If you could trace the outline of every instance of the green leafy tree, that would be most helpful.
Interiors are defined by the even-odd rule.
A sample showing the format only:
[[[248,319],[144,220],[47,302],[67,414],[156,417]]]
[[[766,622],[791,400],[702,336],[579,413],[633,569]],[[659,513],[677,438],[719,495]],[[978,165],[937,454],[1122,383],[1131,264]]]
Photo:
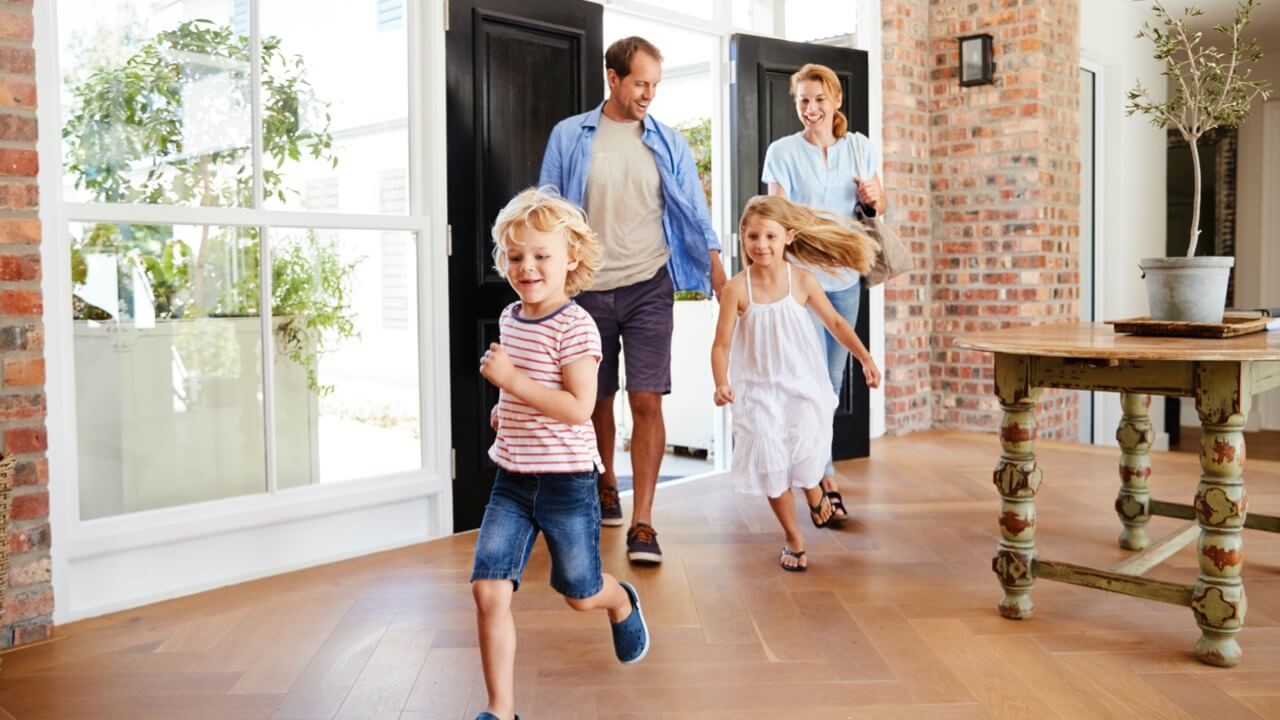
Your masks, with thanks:
[[[104,56],[70,89],[71,109],[62,133],[66,150],[65,169],[95,202],[195,205],[205,207],[249,207],[253,206],[251,50],[248,37],[206,20],[191,20],[142,43],[124,58]],[[71,276],[78,286],[86,280],[85,252],[106,252],[117,256],[122,276],[139,267],[148,279],[157,318],[168,319],[258,314],[259,310],[259,228],[202,228],[198,249],[175,237],[167,226],[97,224],[73,245]],[[334,246],[308,233],[304,244],[287,244],[287,249],[273,253],[271,314],[289,318],[276,329],[281,353],[305,366],[313,389],[322,393],[332,390],[317,384],[315,361],[330,345],[356,335],[349,290],[357,263],[342,262]],[[260,41],[264,196],[287,200],[284,167],[305,157],[336,167],[328,105],[316,99],[301,56],[286,54],[279,37],[269,36]],[[75,297],[77,318],[101,319],[106,313]],[[197,117],[204,136],[192,138],[186,131]],[[121,297],[123,306],[131,308],[136,298]]]
[[[1199,234],[1202,173],[1197,142],[1202,135],[1218,127],[1237,127],[1247,116],[1256,97],[1265,101],[1270,95],[1269,83],[1265,81],[1250,81],[1250,65],[1261,59],[1262,53],[1256,40],[1245,41],[1242,35],[1258,0],[1241,0],[1231,25],[1218,25],[1213,29],[1222,35],[1228,47],[1225,51],[1203,41],[1203,33],[1188,31],[1187,20],[1204,14],[1202,9],[1193,6],[1186,9],[1182,17],[1176,19],[1156,0],[1153,8],[1163,28],[1144,23],[1137,37],[1150,39],[1155,46],[1154,59],[1167,63],[1163,75],[1172,81],[1168,100],[1156,102],[1140,81],[1128,94],[1127,116],[1139,111],[1149,116],[1152,124],[1163,129],[1175,128],[1188,143],[1192,155],[1194,184],[1190,236],[1187,257],[1195,256]]]

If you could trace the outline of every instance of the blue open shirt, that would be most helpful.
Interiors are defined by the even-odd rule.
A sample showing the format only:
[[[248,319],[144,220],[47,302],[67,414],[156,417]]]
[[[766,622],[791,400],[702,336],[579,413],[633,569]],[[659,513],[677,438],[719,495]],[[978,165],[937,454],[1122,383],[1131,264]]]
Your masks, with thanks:
[[[722,249],[713,229],[700,179],[687,142],[679,131],[663,124],[646,114],[643,120],[642,142],[652,150],[660,177],[664,201],[663,224],[664,235],[670,251],[668,269],[677,290],[695,290],[711,294],[709,251]],[[555,126],[549,138],[541,169],[539,185],[553,185],[567,200],[583,206],[590,165],[592,145],[604,103],[593,110],[564,119]]]

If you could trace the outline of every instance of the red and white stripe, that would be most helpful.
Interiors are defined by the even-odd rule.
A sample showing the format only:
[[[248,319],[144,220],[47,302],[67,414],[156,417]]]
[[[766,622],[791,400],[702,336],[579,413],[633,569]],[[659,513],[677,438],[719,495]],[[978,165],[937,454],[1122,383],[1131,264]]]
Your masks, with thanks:
[[[503,389],[497,408],[498,423],[497,438],[489,452],[491,458],[506,471],[521,473],[566,473],[605,469],[598,452],[594,430],[590,420],[578,425],[571,425],[546,416]],[[574,302],[546,319],[534,322],[523,321],[514,315],[519,302],[505,308],[500,318],[500,343],[516,367],[536,382],[553,389],[563,389],[562,367],[588,356],[600,360],[602,356],[601,341],[597,327],[588,313]]]

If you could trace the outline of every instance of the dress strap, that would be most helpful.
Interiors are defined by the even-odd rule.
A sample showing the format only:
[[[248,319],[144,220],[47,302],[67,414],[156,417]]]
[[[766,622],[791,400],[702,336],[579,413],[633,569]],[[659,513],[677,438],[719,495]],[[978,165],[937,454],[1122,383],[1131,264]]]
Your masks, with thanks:
[[[748,266],[744,273],[746,278],[746,287],[749,305],[754,303],[753,302],[751,285],[750,266]]]

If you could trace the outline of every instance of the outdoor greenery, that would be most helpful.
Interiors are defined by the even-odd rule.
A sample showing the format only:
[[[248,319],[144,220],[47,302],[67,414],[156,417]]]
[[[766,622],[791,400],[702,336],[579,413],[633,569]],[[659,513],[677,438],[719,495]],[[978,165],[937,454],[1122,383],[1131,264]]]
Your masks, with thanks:
[[[1197,142],[1202,135],[1218,127],[1235,127],[1245,120],[1255,99],[1266,100],[1270,94],[1269,82],[1249,80],[1251,69],[1245,65],[1256,63],[1263,55],[1256,40],[1245,41],[1242,35],[1258,0],[1241,0],[1232,24],[1214,26],[1229,46],[1225,50],[1203,42],[1203,33],[1188,31],[1187,20],[1205,14],[1197,7],[1186,8],[1183,17],[1175,18],[1156,0],[1153,8],[1163,27],[1157,27],[1145,22],[1137,37],[1147,37],[1155,46],[1154,59],[1167,62],[1164,76],[1172,81],[1168,99],[1157,103],[1140,81],[1128,94],[1127,115],[1138,112],[1148,115],[1155,126],[1162,128],[1175,128],[1188,143],[1192,156],[1194,184],[1190,238],[1187,257],[1195,256],[1199,234],[1202,173]]]
[[[253,207],[253,164],[250,123],[252,104],[249,37],[206,20],[193,20],[144,42],[123,60],[105,60],[70,87],[71,107],[63,132],[66,170],[94,202]],[[202,226],[197,246],[175,237],[171,226],[96,224],[73,240],[71,271],[78,291],[86,281],[90,253],[107,253],[118,261],[121,313],[133,313],[139,300],[130,290],[135,269],[145,275],[157,319],[187,319],[259,314],[260,228]],[[307,368],[311,388],[323,395],[333,388],[317,384],[317,356],[356,334],[350,296],[356,262],[343,262],[334,244],[308,231],[302,239],[277,236],[272,252],[271,314],[285,320],[276,326],[279,352]],[[326,103],[316,100],[301,57],[284,53],[279,37],[269,36],[261,40],[261,90],[263,130],[263,196],[284,201],[292,190],[285,185],[284,166],[305,157],[337,166]],[[76,297],[73,309],[78,319],[107,319],[111,314]]]

